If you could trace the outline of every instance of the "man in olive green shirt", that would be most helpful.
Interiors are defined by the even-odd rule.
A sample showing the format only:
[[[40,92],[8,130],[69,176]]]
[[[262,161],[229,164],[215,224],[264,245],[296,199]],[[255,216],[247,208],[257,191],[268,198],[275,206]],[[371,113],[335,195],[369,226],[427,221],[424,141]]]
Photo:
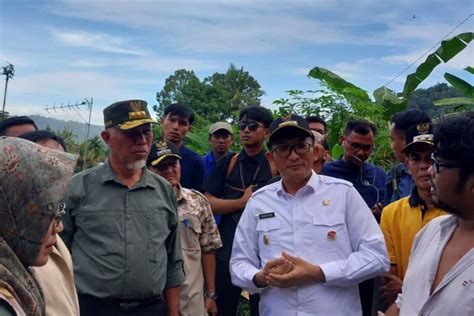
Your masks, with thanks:
[[[178,220],[176,208],[176,198],[170,185],[163,179],[144,168],[153,137],[151,126],[152,120],[146,107],[146,102],[139,100],[116,102],[104,109],[105,130],[101,134],[110,151],[110,155],[103,165],[83,171],[72,178],[66,202],[67,206],[62,237],[71,251],[74,265],[75,279],[82,315],[118,315],[124,313],[128,315],[166,315],[167,306],[168,315],[178,315],[179,293],[179,286],[184,280],[183,265],[177,228]],[[162,298],[162,293],[166,302],[166,307]]]

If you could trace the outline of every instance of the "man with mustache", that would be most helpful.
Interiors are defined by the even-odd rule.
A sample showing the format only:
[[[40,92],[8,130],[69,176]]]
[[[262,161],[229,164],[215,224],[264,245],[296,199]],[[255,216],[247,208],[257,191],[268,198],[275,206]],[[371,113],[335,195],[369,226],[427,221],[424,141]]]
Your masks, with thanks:
[[[384,276],[384,285],[380,288],[381,298],[389,306],[395,301],[397,294],[401,292],[402,283],[408,264],[409,257],[415,235],[431,220],[446,213],[433,205],[432,197],[430,191],[431,186],[430,182],[431,178],[428,169],[432,165],[431,156],[434,149],[432,125],[428,122],[416,125],[407,129],[405,137],[406,145],[400,150],[407,158],[407,167],[415,184],[411,195],[394,202],[385,207],[382,216],[380,225],[384,235],[391,263],[390,272]]]
[[[185,316],[193,315],[200,316],[217,315],[215,280],[215,250],[223,246],[220,237],[208,200],[198,191],[182,187],[179,182],[181,177],[180,156],[179,151],[173,143],[166,141],[159,141],[153,144],[147,163],[149,169],[164,178],[172,185],[177,197],[179,224],[179,228],[186,281],[181,285],[180,294],[180,315]]]
[[[376,128],[374,124],[365,120],[350,120],[346,125],[343,135],[340,136],[340,142],[344,152],[341,158],[333,162],[325,163],[322,170],[322,174],[342,179],[351,182],[362,197],[372,212],[377,221],[379,222],[382,211],[385,198],[386,178],[386,174],[383,169],[367,161],[375,148]],[[359,285],[359,287],[364,315],[371,315],[373,291],[373,280],[369,279]]]
[[[154,121],[147,110],[147,102],[140,100],[129,100],[115,103],[104,109],[105,130],[101,134],[110,151],[108,159],[101,165],[84,171],[74,176],[71,181],[66,201],[66,212],[64,220],[64,230],[61,236],[71,252],[74,264],[75,280],[79,298],[81,315],[92,315],[109,316],[125,314],[138,316],[159,315],[178,315],[179,287],[184,280],[183,265],[177,227],[178,223],[175,194],[167,181],[145,168],[153,137],[151,125]]]
[[[434,151],[432,155],[433,163],[429,170],[432,178],[431,184],[432,203],[452,214],[434,219],[415,237],[411,253],[409,265],[405,275],[402,291],[396,301],[386,313],[388,315],[474,315],[474,202],[474,112],[469,112],[441,118],[435,126],[434,135]]]

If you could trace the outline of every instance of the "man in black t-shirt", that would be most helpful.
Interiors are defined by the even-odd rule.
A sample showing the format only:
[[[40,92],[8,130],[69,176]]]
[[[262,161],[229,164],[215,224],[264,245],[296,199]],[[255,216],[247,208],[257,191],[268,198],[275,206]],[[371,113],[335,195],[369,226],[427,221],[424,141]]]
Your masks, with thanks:
[[[218,227],[224,246],[216,251],[216,284],[218,309],[220,315],[235,315],[238,306],[241,289],[232,285],[229,270],[229,264],[235,231],[242,212],[253,191],[267,184],[272,175],[271,168],[266,158],[266,153],[263,146],[268,133],[268,128],[272,120],[271,114],[267,109],[260,106],[249,106],[240,111],[239,119],[240,141],[244,148],[237,154],[229,154],[220,159],[205,182],[204,188],[206,197],[208,198],[214,213],[222,216]],[[251,315],[258,315],[258,303],[251,297]]]

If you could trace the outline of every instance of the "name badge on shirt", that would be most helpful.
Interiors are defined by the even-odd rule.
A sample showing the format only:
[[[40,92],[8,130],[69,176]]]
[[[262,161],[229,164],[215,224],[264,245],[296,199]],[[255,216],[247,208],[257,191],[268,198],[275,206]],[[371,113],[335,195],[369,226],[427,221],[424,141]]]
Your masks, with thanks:
[[[274,212],[271,212],[267,213],[259,214],[259,219],[266,219],[275,217],[275,213]]]

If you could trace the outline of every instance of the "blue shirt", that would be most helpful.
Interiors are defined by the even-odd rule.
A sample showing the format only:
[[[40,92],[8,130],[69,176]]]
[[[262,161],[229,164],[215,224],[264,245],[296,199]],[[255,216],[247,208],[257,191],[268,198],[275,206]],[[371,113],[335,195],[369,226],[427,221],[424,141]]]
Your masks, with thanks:
[[[216,160],[212,150],[207,154],[202,157],[202,158],[204,165],[204,180],[206,180],[209,175],[210,175],[211,171],[214,166],[216,162]]]
[[[202,192],[203,183],[204,175],[204,166],[203,162],[201,158],[197,153],[193,151],[188,148],[183,144],[179,149],[179,153],[182,158],[180,162],[181,166],[181,178],[180,182],[181,186],[186,188],[198,190],[198,191]]]
[[[404,197],[409,196],[412,190],[415,185],[413,180],[405,164],[401,163],[393,167],[387,174],[386,197],[386,202],[383,204],[387,205]]]
[[[212,150],[207,154],[202,157],[202,158],[204,165],[204,180],[206,180],[211,173],[212,170],[217,160],[216,160]],[[219,215],[214,215],[215,221],[217,225],[218,223],[219,225],[221,216]]]
[[[335,161],[327,163],[323,165],[322,174],[333,177],[343,179],[352,183],[364,200],[369,208],[373,207],[377,202],[384,203],[385,201],[386,179],[387,177],[385,171],[381,168],[365,161],[360,168],[358,168],[348,163],[342,158],[342,157]]]

